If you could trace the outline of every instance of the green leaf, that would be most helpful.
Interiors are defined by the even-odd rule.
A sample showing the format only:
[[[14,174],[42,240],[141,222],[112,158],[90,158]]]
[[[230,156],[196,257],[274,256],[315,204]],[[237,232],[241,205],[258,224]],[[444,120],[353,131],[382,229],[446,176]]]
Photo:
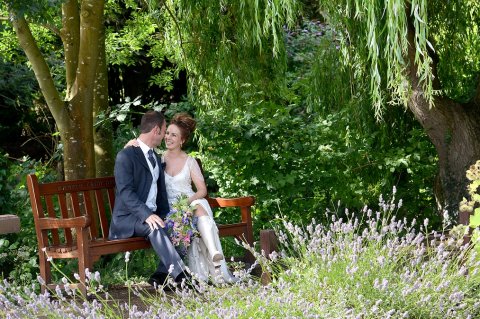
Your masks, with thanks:
[[[4,246],[8,246],[9,245],[9,241],[6,239],[0,239],[0,247]]]
[[[480,225],[480,208],[476,208],[473,215],[470,218],[470,222],[469,226],[473,228],[479,227]]]

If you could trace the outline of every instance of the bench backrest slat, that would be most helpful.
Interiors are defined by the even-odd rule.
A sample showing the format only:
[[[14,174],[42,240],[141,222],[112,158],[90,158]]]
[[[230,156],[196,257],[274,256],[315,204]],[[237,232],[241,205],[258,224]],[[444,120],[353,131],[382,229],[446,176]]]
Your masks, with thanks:
[[[57,196],[59,204],[60,210],[61,218],[69,218],[70,216],[68,209],[67,202],[65,194],[62,194]],[[71,229],[64,229],[65,237],[65,238],[67,245],[72,245],[73,243],[73,237]],[[45,196],[48,197],[50,196]]]
[[[71,194],[70,192],[71,205],[73,212],[74,217],[79,217],[84,215],[80,206],[79,192],[72,192]]]
[[[54,196],[50,195],[49,196],[45,196],[45,201],[47,213],[48,217],[55,218],[56,218],[56,215],[52,197]],[[54,245],[59,245],[60,243],[60,238],[58,230],[54,229],[51,233],[52,234],[52,238]],[[43,209],[42,211],[42,216],[43,214]]]
[[[83,192],[84,205],[86,214],[90,215],[92,225],[90,228],[90,238],[94,239],[98,238],[98,216],[97,214],[98,210],[94,207],[91,196],[91,192],[85,191],[87,192]]]
[[[108,235],[109,223],[106,217],[106,212],[105,208],[104,195],[101,190],[95,190],[95,199],[97,204],[97,208],[99,213],[98,215],[100,219],[99,221],[99,225],[101,232],[104,237],[104,238],[108,238]]]

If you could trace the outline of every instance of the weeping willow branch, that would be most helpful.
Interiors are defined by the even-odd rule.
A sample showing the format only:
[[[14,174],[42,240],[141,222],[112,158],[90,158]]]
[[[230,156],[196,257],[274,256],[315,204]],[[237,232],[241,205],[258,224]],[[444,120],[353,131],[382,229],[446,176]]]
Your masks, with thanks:
[[[433,93],[432,82],[433,78],[432,61],[428,49],[434,50],[428,39],[428,29],[427,0],[396,0],[382,1],[360,0],[319,0],[320,11],[326,18],[328,23],[340,32],[348,35],[348,40],[342,43],[349,47],[345,51],[349,55],[358,57],[366,67],[370,84],[369,89],[376,120],[381,120],[383,111],[386,104],[396,104],[407,106],[411,89],[411,84],[408,77],[408,65],[409,61],[407,57],[409,45],[407,40],[408,24],[412,22],[414,33],[415,63],[418,76],[426,99],[431,107],[433,104]]]
[[[427,4],[426,0],[412,0],[411,9],[411,14],[414,18],[413,21],[415,32],[415,62],[418,67],[417,72],[421,82],[425,98],[430,106],[433,106],[433,92],[432,81],[433,77],[431,69],[432,60],[428,52],[427,45],[434,51],[433,47],[428,40],[427,9]]]
[[[165,7],[169,15],[172,19],[174,23],[178,33],[180,43],[180,47],[182,54],[182,58],[186,66],[186,55],[183,44],[184,44],[182,36],[182,34],[178,21],[171,11],[167,4],[165,2]]]
[[[298,0],[248,1],[173,0],[164,1],[156,0],[146,0],[154,17],[162,29],[162,36],[165,40],[162,49],[172,62],[189,73],[189,84],[202,98],[200,105],[213,105],[205,99],[210,95],[218,98],[217,103],[236,105],[249,106],[241,100],[260,92],[264,95],[279,94],[278,87],[274,88],[272,79],[285,69],[284,33],[284,26],[293,24],[297,13]],[[165,10],[155,11],[160,4],[165,6]],[[238,87],[243,87],[243,94],[239,93]]]

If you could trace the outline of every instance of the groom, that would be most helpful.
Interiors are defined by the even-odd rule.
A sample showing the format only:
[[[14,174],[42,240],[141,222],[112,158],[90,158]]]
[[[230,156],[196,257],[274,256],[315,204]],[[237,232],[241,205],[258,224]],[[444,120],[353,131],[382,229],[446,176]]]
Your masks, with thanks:
[[[169,211],[163,168],[156,154],[153,149],[161,144],[165,134],[166,124],[163,114],[157,111],[148,111],[142,117],[140,125],[140,135],[137,140],[141,147],[129,147],[125,148],[117,154],[114,171],[116,186],[116,196],[109,233],[109,239],[121,239],[133,237],[144,237],[149,240],[156,253],[160,257],[160,262],[155,272],[149,280],[150,285],[159,286],[164,284],[169,272],[176,282],[180,282],[184,279],[189,279],[189,275],[185,271],[185,265],[173,246],[164,230],[165,224],[163,220]]]

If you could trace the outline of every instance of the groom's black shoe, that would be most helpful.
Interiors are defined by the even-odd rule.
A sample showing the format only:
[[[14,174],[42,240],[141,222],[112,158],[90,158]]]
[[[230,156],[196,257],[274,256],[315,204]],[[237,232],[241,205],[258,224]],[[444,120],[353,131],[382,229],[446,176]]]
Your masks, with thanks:
[[[167,291],[171,290],[170,286],[169,286],[167,281],[168,279],[168,274],[161,272],[156,271],[154,274],[152,274],[148,281],[148,283],[152,286],[156,288],[161,287],[163,286],[165,291]]]
[[[177,283],[182,283],[180,282],[185,281],[185,283],[190,283],[192,280],[191,275],[186,272],[182,271],[175,279],[176,284]]]
[[[184,282],[184,285],[190,289],[196,292],[199,292],[195,286],[193,282],[193,278],[192,277],[189,273],[185,272],[181,272],[175,279],[175,282],[180,285],[181,285],[182,282]]]

